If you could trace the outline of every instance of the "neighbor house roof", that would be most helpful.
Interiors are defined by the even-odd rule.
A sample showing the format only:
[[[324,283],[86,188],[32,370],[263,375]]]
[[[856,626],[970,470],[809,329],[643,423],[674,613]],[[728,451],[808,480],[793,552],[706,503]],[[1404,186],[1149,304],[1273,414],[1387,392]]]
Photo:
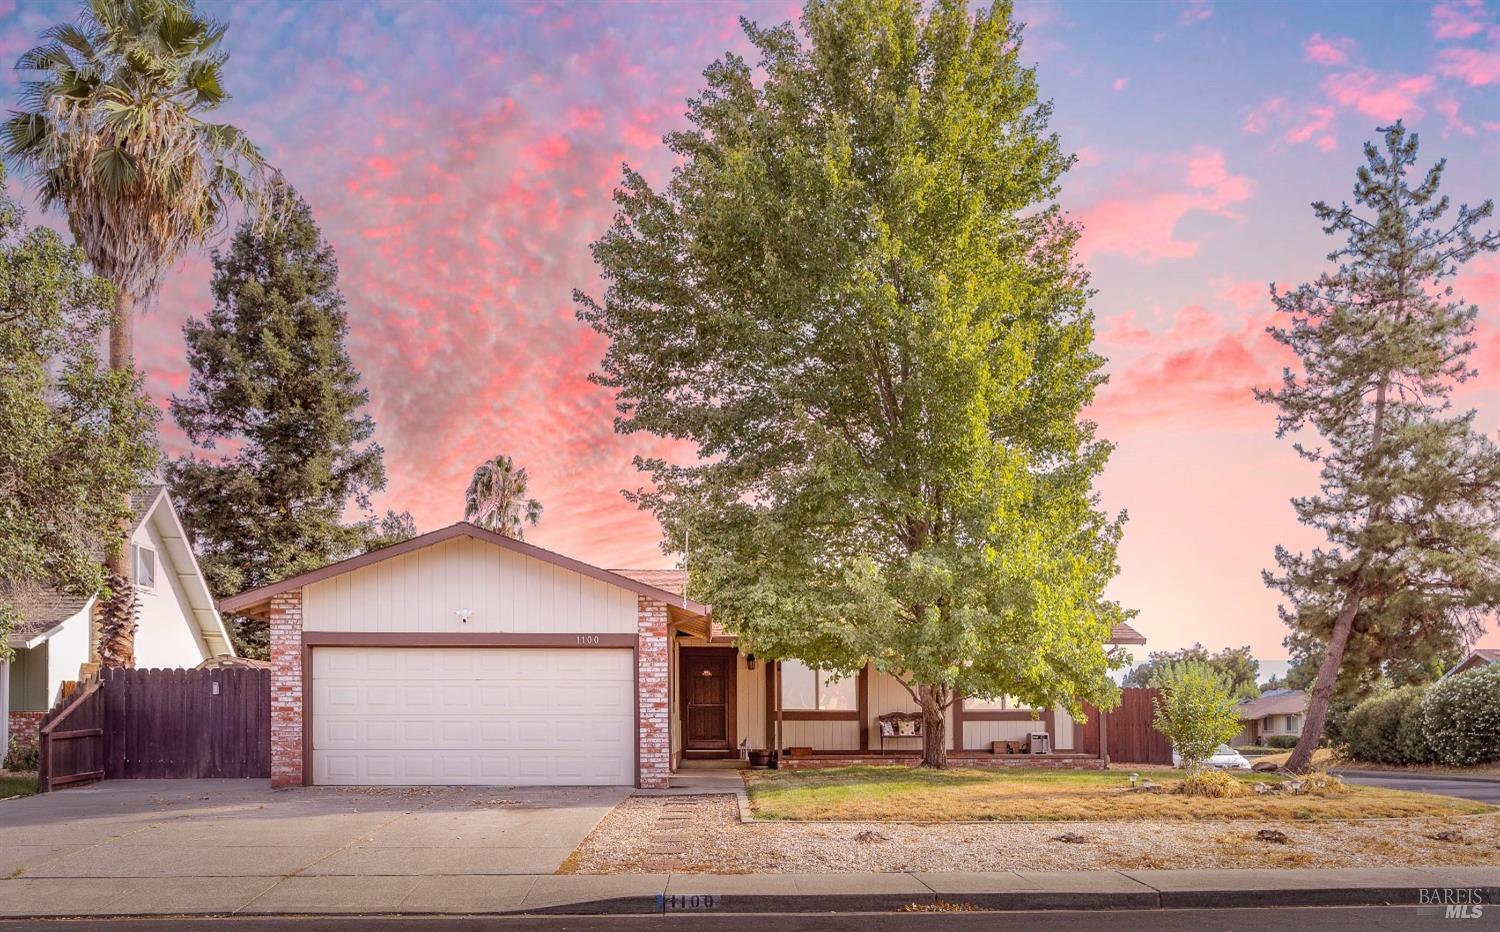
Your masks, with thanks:
[[[15,607],[20,615],[20,620],[11,633],[9,640],[13,647],[31,646],[32,642],[76,615],[92,601],[93,596],[75,596],[66,594],[50,587],[22,583],[0,582],[0,600]]]
[[[1260,719],[1268,715],[1287,714],[1300,714],[1306,711],[1308,699],[1306,692],[1301,690],[1286,690],[1238,704],[1236,708],[1240,720],[1244,721]]]
[[[233,654],[233,647],[191,549],[190,541],[164,485],[156,484],[143,487],[130,496],[132,516],[130,531],[132,535],[149,521],[154,522],[156,532],[172,559],[178,581],[187,599],[190,611],[210,651],[217,654]],[[23,619],[9,639],[12,646],[34,646],[35,642],[48,636],[62,623],[86,608],[95,596],[70,596],[51,587],[26,582],[0,583],[8,602],[17,606]]]
[[[1474,649],[1460,662],[1443,674],[1444,678],[1472,669],[1494,663],[1500,662],[1500,649]]]
[[[711,607],[671,591],[614,571],[606,570],[485,529],[468,522],[458,523],[385,547],[339,561],[271,584],[246,591],[220,600],[219,609],[260,618],[267,614],[273,596],[462,536],[468,536],[580,574],[666,603],[673,612],[698,617],[707,617]]]
[[[13,646],[28,646],[83,610],[94,599],[93,595],[78,596],[65,593],[56,588],[28,581],[0,580],[0,598],[17,609],[21,619],[12,631],[9,640]],[[165,486],[151,484],[130,495],[132,518],[130,530],[132,534],[141,526]],[[102,560],[105,554],[102,548],[94,552]]]

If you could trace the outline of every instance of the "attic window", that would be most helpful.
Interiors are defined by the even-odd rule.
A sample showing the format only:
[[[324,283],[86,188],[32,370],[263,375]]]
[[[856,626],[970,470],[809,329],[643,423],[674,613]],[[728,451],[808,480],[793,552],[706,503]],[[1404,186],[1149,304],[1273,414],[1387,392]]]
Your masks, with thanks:
[[[155,585],[156,561],[156,553],[152,548],[133,544],[133,571],[134,581],[137,586],[148,589],[153,589]]]

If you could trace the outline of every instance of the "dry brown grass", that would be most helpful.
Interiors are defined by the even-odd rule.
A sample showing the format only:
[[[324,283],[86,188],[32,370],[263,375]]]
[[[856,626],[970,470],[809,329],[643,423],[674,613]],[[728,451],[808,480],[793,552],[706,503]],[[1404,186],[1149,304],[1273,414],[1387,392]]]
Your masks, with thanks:
[[[1186,821],[1239,820],[1304,821],[1380,818],[1437,817],[1491,812],[1491,807],[1461,799],[1368,787],[1350,787],[1347,793],[1328,795],[1255,794],[1228,798],[1194,797],[1170,793],[1132,792],[1125,774],[1108,771],[950,769],[938,771],[907,767],[852,767],[820,770],[758,772],[749,775],[748,787],[753,809],[758,818],[805,821],[1102,821],[1147,820]],[[1248,784],[1277,781],[1281,778],[1260,774],[1236,774],[1233,778]],[[1183,775],[1155,772],[1150,776],[1170,790],[1170,781]]]

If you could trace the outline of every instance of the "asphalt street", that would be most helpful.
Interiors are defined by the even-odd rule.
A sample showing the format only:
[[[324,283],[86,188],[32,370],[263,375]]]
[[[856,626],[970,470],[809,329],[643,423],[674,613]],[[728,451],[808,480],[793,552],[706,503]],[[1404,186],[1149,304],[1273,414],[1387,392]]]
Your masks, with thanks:
[[[1500,779],[1455,777],[1433,774],[1420,774],[1396,771],[1366,771],[1341,769],[1336,772],[1350,783],[1451,796],[1492,804],[1500,805]]]
[[[541,932],[681,932],[710,928],[717,932],[763,932],[770,927],[782,932],[959,932],[1000,930],[1004,932],[1069,932],[1081,929],[1117,932],[1364,932],[1369,929],[1408,932],[1456,928],[1441,910],[1417,907],[1074,911],[1051,912],[798,915],[684,915],[565,917],[324,917],[206,918],[115,920],[0,921],[0,932],[34,932],[51,929],[57,932],[184,932],[209,927],[230,932],[271,932],[283,929],[311,932],[506,932],[517,929]],[[1500,918],[1484,915],[1479,921],[1459,922],[1456,927],[1489,927]]]

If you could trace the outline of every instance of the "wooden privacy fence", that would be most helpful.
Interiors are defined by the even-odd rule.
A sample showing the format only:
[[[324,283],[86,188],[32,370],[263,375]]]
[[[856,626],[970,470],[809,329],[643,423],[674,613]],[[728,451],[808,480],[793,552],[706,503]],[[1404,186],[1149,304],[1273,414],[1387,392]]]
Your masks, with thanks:
[[[67,785],[103,779],[162,778],[268,778],[270,773],[270,672],[264,669],[231,668],[204,670],[148,669],[104,669],[95,680],[44,717],[40,727],[39,791],[44,792]]]
[[[1171,742],[1153,726],[1154,710],[1153,700],[1160,690],[1153,688],[1124,688],[1122,692],[1121,705],[1109,712],[1105,723],[1108,754],[1112,761],[1143,764],[1172,764]]]

